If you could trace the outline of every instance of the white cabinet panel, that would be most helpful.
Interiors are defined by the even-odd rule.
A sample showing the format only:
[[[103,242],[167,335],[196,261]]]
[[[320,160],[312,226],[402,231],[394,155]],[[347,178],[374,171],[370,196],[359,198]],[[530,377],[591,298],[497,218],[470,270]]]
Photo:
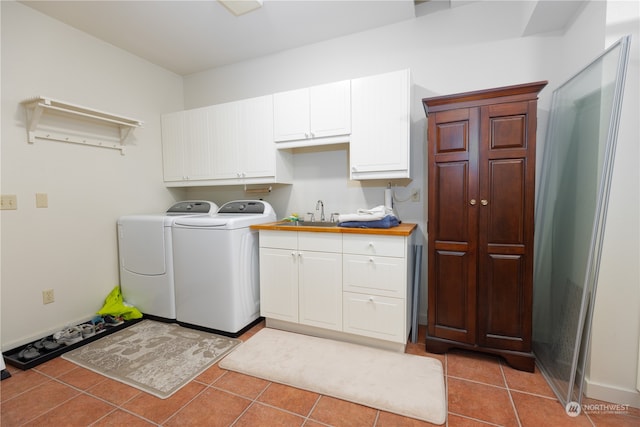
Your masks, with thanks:
[[[344,332],[352,333],[402,343],[406,342],[405,325],[406,319],[405,300],[401,299],[384,297],[375,295],[345,292],[343,296],[343,318]]]
[[[208,121],[208,112],[211,107],[197,109],[166,114],[162,116],[163,163],[164,181],[189,181],[209,179],[212,177],[212,169],[210,153],[210,125]]]
[[[274,118],[274,140],[279,143],[298,141],[298,143],[278,144],[279,148],[286,148],[342,142],[348,142],[348,136],[351,131],[351,98],[350,81],[346,80],[302,89],[273,94]]]
[[[352,80],[352,131],[350,143],[350,173],[352,179],[379,179],[410,178],[409,162],[410,150],[410,70],[401,71],[361,78]]]
[[[296,250],[284,249],[260,248],[260,306],[261,316],[298,323],[298,263]]]
[[[310,98],[310,127],[311,137],[316,138],[350,134],[351,130],[351,105],[350,80],[316,86],[309,88]]]
[[[239,102],[239,116],[237,146],[238,152],[238,167],[242,178],[271,177],[276,177],[276,159],[277,151],[271,135],[273,135],[273,96],[264,96],[245,100]]]
[[[164,181],[181,181],[185,179],[184,162],[185,153],[184,144],[184,110],[179,112],[164,114],[161,118],[162,142],[163,162]]]
[[[367,255],[387,256],[396,257],[405,257],[407,244],[405,239],[400,236],[369,235],[363,234],[361,235],[353,235],[345,236],[343,240],[343,251],[347,253]]]
[[[345,291],[371,293],[379,295],[405,298],[406,286],[407,281],[406,274],[406,260],[403,258],[381,257],[361,255],[343,254],[343,287]]]
[[[274,114],[274,141],[280,141],[298,140],[310,138],[309,92],[307,88],[279,93],[274,94],[273,100]]]
[[[337,253],[302,251],[298,259],[299,263],[299,323],[334,330],[342,330],[342,255]]]

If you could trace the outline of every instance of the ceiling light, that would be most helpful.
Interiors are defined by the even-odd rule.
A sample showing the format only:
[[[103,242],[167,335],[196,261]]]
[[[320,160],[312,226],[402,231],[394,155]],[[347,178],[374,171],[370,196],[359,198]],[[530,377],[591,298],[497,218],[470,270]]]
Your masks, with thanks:
[[[262,6],[263,0],[217,0],[232,13],[236,16],[239,16],[252,11],[258,9]]]

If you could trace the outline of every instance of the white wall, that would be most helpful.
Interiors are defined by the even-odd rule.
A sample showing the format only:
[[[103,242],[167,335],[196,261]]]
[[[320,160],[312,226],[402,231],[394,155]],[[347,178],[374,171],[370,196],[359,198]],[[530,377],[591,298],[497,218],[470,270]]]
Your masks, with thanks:
[[[162,184],[160,113],[182,108],[182,78],[43,15],[19,3],[2,1],[1,43],[2,73],[1,193],[17,195],[18,209],[14,211],[1,210],[1,341],[3,352],[66,326],[88,319],[101,307],[105,297],[119,281],[115,223],[118,216],[129,213],[164,211],[177,197]],[[50,141],[27,142],[24,108],[19,103],[38,94],[143,120],[145,126],[134,131],[125,155],[121,156],[119,151]],[[39,192],[48,193],[49,208],[35,208],[35,195]],[[41,291],[54,288],[56,301],[43,306]]]

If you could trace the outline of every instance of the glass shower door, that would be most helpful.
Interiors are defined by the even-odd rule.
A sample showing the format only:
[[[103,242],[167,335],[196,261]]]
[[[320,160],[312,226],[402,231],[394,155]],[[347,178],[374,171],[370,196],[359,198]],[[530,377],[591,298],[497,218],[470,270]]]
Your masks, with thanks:
[[[533,349],[540,368],[563,405],[573,402],[581,402],[585,363],[589,341],[591,318],[598,274],[601,246],[605,223],[609,190],[630,40],[629,35],[617,42],[584,69],[554,91],[542,165],[542,172],[536,208],[533,325]]]

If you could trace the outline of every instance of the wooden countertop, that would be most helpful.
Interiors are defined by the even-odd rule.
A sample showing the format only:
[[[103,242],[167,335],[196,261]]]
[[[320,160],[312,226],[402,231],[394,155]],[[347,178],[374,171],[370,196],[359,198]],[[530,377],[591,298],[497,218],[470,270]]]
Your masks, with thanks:
[[[335,226],[336,227],[330,227],[307,225],[299,225],[295,226],[283,221],[253,225],[249,228],[256,230],[292,231],[319,232],[334,233],[357,234],[371,234],[382,235],[409,236],[417,226],[417,224],[411,223],[402,223],[396,227],[386,228],[355,228]]]

